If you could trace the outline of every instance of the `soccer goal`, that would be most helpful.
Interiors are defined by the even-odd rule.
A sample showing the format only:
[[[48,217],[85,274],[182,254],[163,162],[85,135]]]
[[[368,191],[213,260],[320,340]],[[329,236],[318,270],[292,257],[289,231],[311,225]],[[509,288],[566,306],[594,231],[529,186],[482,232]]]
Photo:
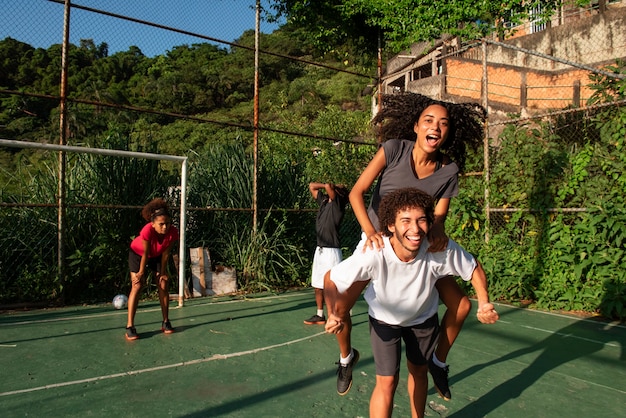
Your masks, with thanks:
[[[179,156],[107,149],[48,144],[4,139],[0,139],[0,146],[16,148],[29,148],[40,149],[50,151],[60,151],[68,153],[76,153],[93,154],[123,158],[135,158],[177,162],[181,164],[180,201],[179,250],[178,279],[178,303],[179,307],[183,307],[185,292],[185,273],[186,269],[185,262],[186,258],[185,254],[186,250],[186,205],[187,177],[188,159],[184,156]],[[59,230],[59,234],[63,233]]]

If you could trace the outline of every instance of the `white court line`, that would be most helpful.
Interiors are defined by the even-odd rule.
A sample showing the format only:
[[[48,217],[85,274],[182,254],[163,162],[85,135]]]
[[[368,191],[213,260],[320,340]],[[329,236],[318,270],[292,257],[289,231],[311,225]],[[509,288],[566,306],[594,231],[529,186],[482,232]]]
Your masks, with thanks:
[[[7,348],[17,347],[17,345],[13,344],[0,344],[0,347]]]
[[[615,347],[616,348],[620,348],[621,346],[620,344],[609,342],[605,342],[601,341],[578,336],[571,334],[567,334],[539,328],[525,325],[519,325],[520,327],[542,332],[550,334],[555,335],[561,336],[565,338],[571,338],[593,343],[605,346]]]
[[[571,338],[606,346],[617,348],[621,348],[621,345],[617,343],[607,342],[577,336],[573,334],[569,333],[567,334],[556,331],[549,330],[531,326],[520,324],[513,324],[512,322],[503,320],[498,320],[496,324],[503,324],[517,326],[524,328],[541,332],[548,334],[554,335],[558,335],[567,338]]]
[[[97,314],[89,314],[78,316],[72,316],[56,318],[33,320],[27,320],[16,322],[8,322],[4,323],[0,322],[0,326],[6,326],[23,325],[43,323],[58,322],[77,320],[81,320],[93,318],[99,318],[111,316],[127,315],[126,310],[117,310],[113,312]],[[210,305],[217,305],[234,303],[239,302],[254,302],[287,297],[293,295],[302,296],[302,293],[295,293],[291,294],[286,294],[255,298],[248,298],[214,302],[206,302],[189,306],[182,306],[186,309]],[[160,307],[156,307],[154,308],[138,309],[138,313],[160,311]],[[169,310],[182,309],[179,307],[171,306]]]
[[[278,344],[240,352],[227,354],[216,354],[208,358],[198,359],[150,368],[125,372],[73,381],[57,383],[33,388],[4,392],[0,392],[0,397],[26,393],[49,389],[93,382],[116,378],[142,374],[174,368],[199,364],[217,360],[223,360],[261,352],[297,343],[327,334],[323,331],[316,334],[285,342]]]
[[[626,325],[618,321],[606,322],[602,323],[591,319],[578,317],[574,315],[569,315],[555,312],[545,311],[519,307],[495,302],[492,302],[493,305],[498,306],[503,306],[511,309],[520,310],[524,310],[524,311],[552,316],[573,320],[586,322],[597,325],[604,325],[605,330],[609,328],[619,328],[626,329]],[[476,300],[470,299],[475,303],[476,303]]]
[[[593,343],[614,348],[621,348],[620,344],[610,342],[606,342],[573,335],[526,325],[519,324],[515,324],[509,321],[499,320],[496,324],[500,323],[508,325],[516,326],[541,332],[548,334],[561,336],[565,338],[571,338]],[[589,385],[598,387],[617,392],[621,394],[626,394],[626,391],[569,375],[553,370],[548,370],[546,373],[554,374],[571,379],[583,382]],[[561,314],[533,310],[533,312],[566,318],[568,319],[583,320],[595,324],[602,325],[597,322],[590,320],[582,319]],[[463,345],[457,342],[455,345],[462,347],[465,349],[479,353],[484,355],[488,355],[495,359],[499,357],[498,355]],[[528,367],[530,364],[514,359],[506,360],[523,366]],[[499,304],[499,305],[518,309],[523,309],[525,308],[510,307],[512,306]],[[606,326],[601,330],[607,330],[607,326]],[[619,326],[617,327],[624,328],[623,326]]]

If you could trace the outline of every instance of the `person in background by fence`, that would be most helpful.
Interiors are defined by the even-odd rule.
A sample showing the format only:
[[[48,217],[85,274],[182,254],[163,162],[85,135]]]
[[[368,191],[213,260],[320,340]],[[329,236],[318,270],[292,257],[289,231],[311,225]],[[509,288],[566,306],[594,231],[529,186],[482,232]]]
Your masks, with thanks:
[[[415,187],[429,194],[435,199],[434,220],[429,232],[430,252],[444,251],[448,241],[444,227],[451,199],[458,194],[458,173],[463,168],[468,148],[478,149],[482,143],[486,113],[480,105],[469,103],[458,104],[435,100],[423,95],[412,93],[383,95],[382,108],[372,121],[381,143],[380,147],[351,190],[349,198],[356,217],[362,229],[362,238],[355,251],[363,251],[367,248],[384,248],[384,241],[378,226],[378,210],[381,199],[388,193],[403,187]],[[448,379],[447,355],[471,309],[471,303],[453,276],[437,280],[437,290],[447,310],[442,319],[440,336],[436,351],[428,366],[438,392],[446,401],[451,398]],[[353,352],[351,348],[350,333],[337,334],[341,351],[337,382],[337,392],[342,395],[349,390],[352,380]],[[368,209],[365,204],[365,194],[377,180]],[[344,327],[348,329],[352,326],[348,321]]]
[[[434,219],[433,198],[417,188],[403,188],[389,193],[381,200],[378,212],[384,245],[381,249],[366,248],[364,252],[357,251],[350,257],[330,270],[325,277],[325,292],[329,314],[325,329],[331,333],[342,333],[344,324],[351,322],[349,312],[363,290],[367,287],[364,297],[368,305],[370,336],[376,371],[376,383],[370,399],[370,417],[391,417],[393,409],[393,397],[398,386],[402,340],[405,344],[409,375],[407,384],[413,417],[424,417],[428,385],[428,364],[437,343],[439,327],[438,314],[438,294],[434,287],[437,280],[450,275],[459,276],[466,281],[471,281],[476,289],[479,306],[477,314],[478,320],[483,323],[496,323],[498,315],[488,298],[486,273],[475,258],[452,240],[448,240],[445,251],[430,252],[427,236]],[[358,351],[354,349],[355,358],[359,358]]]
[[[128,319],[126,329],[126,339],[135,340],[138,336],[134,323],[141,289],[145,283],[150,269],[153,273],[157,284],[159,300],[163,319],[161,329],[166,335],[175,331],[169,320],[169,279],[167,266],[172,246],[179,238],[179,233],[176,227],[172,225],[170,212],[167,204],[163,199],[155,198],[142,208],[142,217],[148,222],[141,230],[139,234],[130,244],[129,257],[129,263],[131,283],[131,290],[128,300]]]
[[[313,260],[311,280],[311,284],[314,289],[317,310],[315,315],[305,320],[304,324],[324,324],[326,320],[323,309],[324,301],[323,291],[324,275],[329,269],[339,263],[343,259],[340,242],[339,227],[345,213],[345,208],[348,201],[348,191],[345,186],[328,183],[310,182],[309,190],[319,206],[316,219],[316,233],[317,245]]]

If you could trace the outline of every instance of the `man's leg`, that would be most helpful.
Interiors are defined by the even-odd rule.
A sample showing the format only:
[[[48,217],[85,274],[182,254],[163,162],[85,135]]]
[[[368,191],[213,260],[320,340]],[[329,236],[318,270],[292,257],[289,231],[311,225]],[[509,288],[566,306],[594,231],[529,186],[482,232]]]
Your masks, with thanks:
[[[408,388],[408,392],[410,400],[412,417],[415,418],[424,418],[426,401],[427,397],[428,379],[427,375],[428,371],[428,367],[426,364],[418,366],[409,361],[407,361],[409,373],[407,382]]]
[[[351,333],[352,325],[350,311],[359,296],[368,283],[367,281],[358,281],[354,283],[343,293],[339,294],[336,286],[330,278],[330,270],[324,275],[324,296],[329,314],[329,319],[326,324],[326,332],[335,333],[340,350],[340,360],[338,363],[337,376],[337,391],[340,395],[344,395],[350,390],[352,383],[352,370],[359,359],[359,352],[355,349],[351,349]]]
[[[394,376],[384,376],[376,375],[376,384],[371,396],[369,409],[370,413],[370,418],[386,418],[392,416],[394,395],[398,384],[399,378],[398,373]]]

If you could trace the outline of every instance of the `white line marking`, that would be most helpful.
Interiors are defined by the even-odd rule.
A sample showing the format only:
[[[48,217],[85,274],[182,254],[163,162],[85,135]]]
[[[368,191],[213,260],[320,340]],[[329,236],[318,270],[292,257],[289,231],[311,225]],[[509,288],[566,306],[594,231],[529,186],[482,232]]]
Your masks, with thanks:
[[[4,347],[8,348],[17,347],[17,345],[13,344],[0,344],[0,347]]]
[[[519,325],[520,327],[542,332],[550,334],[555,335],[561,336],[565,338],[571,338],[593,343],[605,346],[620,348],[621,346],[620,344],[609,342],[605,342],[597,340],[577,336],[570,333],[567,334],[555,331],[547,330],[540,328],[524,325]]]
[[[26,393],[86,383],[147,373],[174,368],[199,364],[217,360],[223,360],[261,352],[297,343],[327,334],[323,331],[316,334],[285,342],[273,345],[250,350],[227,354],[216,354],[208,358],[197,359],[173,364],[150,368],[125,372],[73,381],[51,384],[43,386],[0,393],[0,397]]]
[[[503,303],[492,302],[493,305],[519,310],[552,316],[555,316],[568,319],[579,321],[588,322],[593,324],[600,325],[604,324],[603,330],[606,330],[608,328],[619,328],[626,329],[626,325],[623,324],[618,321],[606,322],[602,322],[583,317],[579,317],[574,315],[570,315],[554,312],[538,310],[526,308],[517,307],[512,305],[502,304]],[[476,300],[471,300],[476,304]]]
[[[555,331],[539,328],[521,324],[515,324],[509,321],[499,319],[496,323],[501,324],[511,325],[542,332],[544,333],[561,336],[565,338],[571,338],[615,348],[621,348],[621,344],[612,342],[606,342],[587,338],[574,335],[575,334],[566,334]],[[576,322],[581,321],[586,321],[599,326],[604,324],[598,322],[565,315],[539,311],[530,311],[542,314],[546,314],[575,320]],[[615,327],[624,328],[623,326],[612,324],[614,323],[606,324],[606,322],[600,331],[608,331],[610,328]],[[524,309],[512,306],[499,304],[516,309]]]
[[[111,316],[127,315],[127,310],[118,310],[110,313],[92,314],[48,319],[32,320],[27,320],[16,322],[12,322],[0,323],[0,326],[6,326],[23,325],[43,323],[58,322],[77,320],[81,320],[93,318],[99,318]],[[260,302],[272,299],[283,298],[294,295],[299,296],[303,296],[302,293],[294,293],[292,294],[288,294],[254,298],[235,299],[231,300],[214,302],[206,302],[193,305],[184,306],[184,308],[190,309],[189,308],[202,307],[209,305],[217,305],[234,303],[239,302]],[[137,313],[161,311],[159,306],[152,308],[140,309]],[[177,305],[176,307],[171,306],[169,310],[180,309]]]

